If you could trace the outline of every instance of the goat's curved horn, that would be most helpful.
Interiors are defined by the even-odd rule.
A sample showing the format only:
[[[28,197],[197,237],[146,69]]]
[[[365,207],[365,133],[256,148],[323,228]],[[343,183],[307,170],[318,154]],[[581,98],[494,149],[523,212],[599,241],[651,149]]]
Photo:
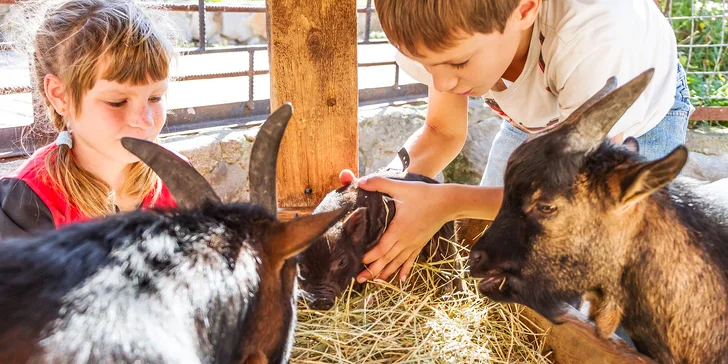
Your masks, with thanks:
[[[572,115],[564,123],[573,127],[568,139],[568,145],[574,150],[588,150],[597,145],[606,137],[611,129],[640,96],[651,80],[655,69],[651,68],[623,85],[592,102],[588,101]],[[614,81],[610,78],[607,85]]]
[[[252,147],[249,165],[249,176],[250,194],[251,202],[265,207],[269,212],[275,215],[277,213],[276,182],[277,160],[279,147],[285,131],[294,109],[290,103],[285,103],[269,116],[260,128],[255,141]]]
[[[201,205],[207,201],[218,203],[222,201],[205,179],[195,168],[172,152],[157,144],[146,140],[125,137],[121,139],[122,146],[139,158],[155,172],[165,184],[180,207],[187,208],[193,208]]]

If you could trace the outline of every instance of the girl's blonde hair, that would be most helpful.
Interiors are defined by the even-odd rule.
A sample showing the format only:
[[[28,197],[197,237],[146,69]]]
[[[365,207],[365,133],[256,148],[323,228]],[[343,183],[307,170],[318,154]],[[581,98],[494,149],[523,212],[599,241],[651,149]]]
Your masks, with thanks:
[[[59,77],[70,99],[71,114],[79,115],[81,111],[81,100],[94,85],[97,75],[102,79],[135,85],[147,84],[169,78],[170,63],[177,57],[171,39],[174,33],[170,24],[160,13],[149,8],[145,9],[133,0],[28,0],[17,3],[23,8],[16,19],[23,23],[20,28],[28,33],[19,37],[18,44],[29,54],[34,90],[46,109],[50,123],[57,133],[67,129],[67,121],[53,108],[44,91],[44,78],[48,73]],[[61,188],[68,198],[81,212],[90,217],[115,214],[115,194],[111,186],[83,169],[77,164],[69,147],[61,145],[48,155],[45,162],[51,181]],[[155,173],[141,161],[131,165],[121,193],[136,196],[139,202],[152,192],[154,202],[158,198],[162,185]]]

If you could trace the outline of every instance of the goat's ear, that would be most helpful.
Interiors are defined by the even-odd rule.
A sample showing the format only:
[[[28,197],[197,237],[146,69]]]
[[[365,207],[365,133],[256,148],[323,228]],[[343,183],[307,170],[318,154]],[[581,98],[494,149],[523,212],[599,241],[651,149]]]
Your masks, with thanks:
[[[630,136],[623,141],[623,145],[629,150],[636,153],[639,153],[639,144],[637,140],[633,137]]]
[[[367,208],[362,207],[357,209],[343,222],[343,230],[345,235],[351,240],[351,244],[355,246],[361,246],[365,243],[367,223],[368,223],[367,212]]]
[[[328,212],[321,213],[299,217],[287,222],[281,223],[275,223],[270,226],[264,244],[267,254],[274,260],[280,263],[300,253],[309,247],[312,242],[324,233],[343,217],[344,217],[351,207],[350,204],[339,209]]]
[[[661,159],[653,161],[641,163],[630,168],[626,172],[621,178],[621,192],[620,201],[622,205],[627,205],[635,203],[650,195],[659,189],[671,182],[679,173],[687,161],[688,153],[687,148],[683,146],[679,146],[666,156]]]

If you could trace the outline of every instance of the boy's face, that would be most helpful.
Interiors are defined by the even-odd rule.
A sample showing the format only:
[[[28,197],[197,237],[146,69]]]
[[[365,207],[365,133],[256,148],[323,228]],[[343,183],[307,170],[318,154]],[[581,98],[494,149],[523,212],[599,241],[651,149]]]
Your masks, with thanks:
[[[518,9],[514,12],[507,22],[503,33],[496,31],[489,34],[477,33],[470,35],[459,31],[453,34],[458,40],[452,48],[441,51],[435,51],[428,49],[424,46],[419,46],[417,50],[422,56],[417,57],[410,54],[404,49],[400,49],[404,55],[422,64],[432,76],[434,86],[437,91],[470,96],[480,96],[491,90],[504,75],[514,63],[514,59],[523,41],[530,42],[530,32],[523,32],[530,29],[536,15],[528,14],[528,8],[524,16]],[[525,44],[527,53],[528,43]]]

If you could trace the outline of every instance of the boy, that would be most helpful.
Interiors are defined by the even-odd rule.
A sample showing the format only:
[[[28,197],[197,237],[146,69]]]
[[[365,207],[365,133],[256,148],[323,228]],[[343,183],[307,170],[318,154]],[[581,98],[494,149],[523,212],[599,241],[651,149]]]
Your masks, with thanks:
[[[360,188],[391,194],[398,202],[396,216],[376,247],[364,256],[363,263],[369,267],[356,278],[360,282],[376,277],[386,279],[400,268],[400,279],[405,279],[422,247],[444,222],[460,218],[493,220],[502,202],[504,169],[511,152],[532,134],[548,132],[603,86],[609,77],[616,76],[620,85],[652,67],[656,70],[647,89],[610,132],[609,137],[619,143],[630,135],[638,139],[642,155],[650,159],[662,157],[684,141],[689,117],[692,112],[684,71],[678,61],[674,30],[652,0],[374,0],[380,22],[391,43],[399,50],[397,61],[404,71],[430,88],[426,124],[404,143],[412,159],[408,171],[434,177],[456,157],[465,143],[467,132],[467,105],[469,96],[482,96],[487,104],[505,119],[494,141],[480,186],[449,184],[436,185],[364,177],[359,182]],[[352,172],[344,169],[339,177],[343,184],[354,180]],[[394,160],[391,165],[395,169],[399,162]]]

